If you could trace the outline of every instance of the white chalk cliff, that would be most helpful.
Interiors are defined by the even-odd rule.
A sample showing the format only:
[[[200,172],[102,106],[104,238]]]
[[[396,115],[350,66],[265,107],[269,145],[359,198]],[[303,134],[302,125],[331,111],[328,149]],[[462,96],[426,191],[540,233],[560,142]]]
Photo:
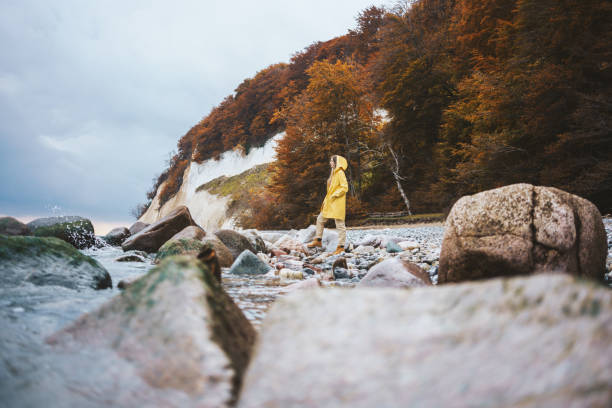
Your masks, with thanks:
[[[211,194],[204,190],[196,191],[198,187],[220,176],[231,176],[239,174],[258,165],[274,161],[276,153],[275,148],[279,139],[284,136],[284,132],[276,135],[267,141],[265,145],[259,148],[254,148],[246,155],[238,151],[227,151],[222,154],[219,160],[210,159],[201,163],[191,162],[183,174],[183,182],[177,194],[166,202],[163,206],[159,209],[159,195],[164,183],[159,186],[155,197],[146,212],[140,217],[139,221],[150,223],[156,222],[174,210],[177,206],[184,205],[188,207],[194,220],[208,232],[232,226],[234,221],[226,215],[226,211],[230,198]]]

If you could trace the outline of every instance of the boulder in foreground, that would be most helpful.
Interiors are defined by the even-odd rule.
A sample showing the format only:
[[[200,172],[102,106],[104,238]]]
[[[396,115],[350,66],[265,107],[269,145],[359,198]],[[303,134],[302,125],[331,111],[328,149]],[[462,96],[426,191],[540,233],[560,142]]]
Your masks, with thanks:
[[[238,407],[450,407],[483,406],[559,407],[610,406],[612,393],[612,290],[568,275],[543,274],[534,276],[492,280],[407,290],[391,289],[317,290],[293,293],[275,302],[264,321],[256,349],[245,378]]]
[[[545,272],[573,274],[603,281],[607,251],[606,235],[600,213],[591,202],[558,189],[547,187],[537,187],[527,184],[516,184],[460,198],[453,207],[447,219],[440,258],[439,283],[454,282],[489,278],[497,276],[521,275]]]
[[[111,278],[107,270],[92,258],[85,255],[66,242],[54,237],[4,236],[0,234],[0,274],[3,284],[19,285],[24,280],[40,286],[55,285],[77,290],[86,288],[101,289],[112,288]]]
[[[124,251],[133,250],[142,250],[150,253],[157,252],[159,248],[176,234],[181,231],[186,227],[196,224],[192,218],[188,208],[185,206],[179,206],[169,214],[158,221],[146,227],[136,234],[131,236],[123,242],[122,247]]]
[[[47,339],[57,352],[66,354],[66,364],[78,368],[78,373],[73,370],[63,372],[62,384],[66,386],[65,405],[78,407],[85,400],[87,407],[97,402],[101,406],[174,406],[224,407],[230,405],[235,398],[255,337],[254,329],[202,262],[192,257],[179,256],[168,258],[146,275],[129,285],[126,290],[94,312],[84,315],[71,325]],[[77,388],[71,386],[75,381],[81,385]]]

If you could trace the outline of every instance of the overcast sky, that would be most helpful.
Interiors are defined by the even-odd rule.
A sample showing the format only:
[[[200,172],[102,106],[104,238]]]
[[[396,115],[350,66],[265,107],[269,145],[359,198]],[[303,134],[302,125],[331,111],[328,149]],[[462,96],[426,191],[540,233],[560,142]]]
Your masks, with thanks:
[[[170,152],[176,148],[176,142],[244,79],[273,63],[288,62],[291,55],[316,41],[325,41],[354,28],[357,14],[370,5],[389,5],[390,1],[354,0],[310,0],[306,1],[262,0],[211,1],[207,0],[148,1],[130,0],[1,0],[0,5],[0,174],[0,214],[15,216],[23,220],[50,215],[82,215],[93,220],[99,234],[103,225],[132,224],[130,209],[144,201],[153,179],[164,169]]]

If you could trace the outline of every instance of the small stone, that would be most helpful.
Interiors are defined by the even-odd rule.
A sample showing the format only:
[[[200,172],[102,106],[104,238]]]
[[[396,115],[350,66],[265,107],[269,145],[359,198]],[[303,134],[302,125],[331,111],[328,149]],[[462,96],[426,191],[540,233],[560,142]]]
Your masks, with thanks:
[[[229,271],[229,273],[234,274],[253,274],[262,275],[268,273],[272,269],[269,265],[265,263],[253,253],[249,250],[244,250],[238,257],[234,262]]]
[[[116,262],[139,262],[144,263],[145,259],[141,256],[134,254],[127,254],[129,255],[124,255],[115,259]]]
[[[390,253],[398,253],[402,251],[402,249],[399,245],[394,242],[390,240],[389,240],[386,245],[386,251]]]

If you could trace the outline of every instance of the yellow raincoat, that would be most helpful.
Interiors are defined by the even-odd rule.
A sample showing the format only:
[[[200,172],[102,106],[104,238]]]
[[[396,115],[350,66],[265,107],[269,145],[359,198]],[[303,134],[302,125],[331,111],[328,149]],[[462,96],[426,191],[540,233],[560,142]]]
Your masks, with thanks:
[[[340,219],[345,220],[346,202],[346,194],[348,190],[348,183],[344,172],[348,166],[346,159],[342,156],[336,155],[336,166],[333,171],[325,199],[324,199],[321,211],[322,216],[326,218]]]

